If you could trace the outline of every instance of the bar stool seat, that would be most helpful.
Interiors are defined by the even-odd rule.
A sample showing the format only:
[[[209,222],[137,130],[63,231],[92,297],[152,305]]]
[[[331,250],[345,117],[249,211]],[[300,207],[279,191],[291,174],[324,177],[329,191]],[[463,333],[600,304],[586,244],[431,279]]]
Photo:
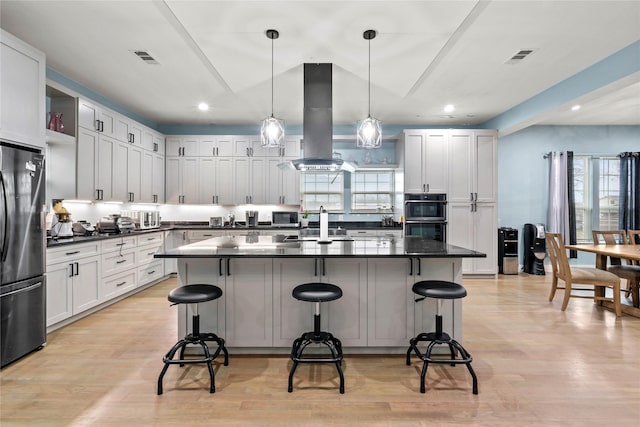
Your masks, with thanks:
[[[199,323],[198,303],[216,300],[222,296],[222,290],[217,286],[205,284],[193,284],[176,288],[171,291],[168,296],[168,300],[174,305],[181,304],[191,304],[193,309],[192,322],[192,333],[188,334],[176,343],[163,358],[164,365],[159,377],[157,387],[157,395],[163,394],[163,378],[170,364],[178,364],[183,367],[186,364],[206,363],[210,377],[210,393],[215,393],[215,379],[212,361],[219,355],[221,351],[224,353],[224,366],[228,366],[228,352],[224,344],[225,340],[212,333],[200,333]],[[204,357],[200,359],[184,359],[184,352],[188,344],[200,345],[204,353]],[[217,343],[217,349],[212,355],[205,341],[213,341]],[[173,359],[177,350],[180,350],[179,359]]]
[[[406,364],[409,365],[412,351],[424,362],[420,379],[420,392],[425,394],[425,379],[429,363],[440,364],[449,364],[453,366],[460,364],[466,364],[473,381],[473,394],[478,394],[477,377],[471,365],[472,357],[459,342],[443,331],[441,313],[443,300],[463,298],[467,295],[466,289],[461,284],[445,281],[429,280],[415,283],[412,288],[413,292],[422,297],[415,300],[417,302],[430,298],[437,299],[436,324],[436,332],[421,333],[410,340],[410,345],[406,355]],[[437,345],[448,345],[451,358],[432,358],[432,350]],[[429,342],[424,353],[418,348],[419,342]],[[456,353],[460,354],[460,358],[456,358]]]
[[[293,392],[293,377],[299,363],[334,363],[338,372],[340,380],[339,390],[342,395],[344,392],[344,377],[341,365],[343,357],[341,341],[328,332],[321,331],[320,326],[320,303],[336,300],[342,297],[343,293],[340,287],[332,284],[314,282],[299,285],[294,288],[292,292],[292,296],[300,301],[315,302],[314,327],[313,331],[304,333],[294,341],[290,356],[293,362],[289,375],[288,388],[288,392]],[[303,352],[309,344],[321,344],[326,346],[329,350],[331,354],[326,357],[303,357]]]

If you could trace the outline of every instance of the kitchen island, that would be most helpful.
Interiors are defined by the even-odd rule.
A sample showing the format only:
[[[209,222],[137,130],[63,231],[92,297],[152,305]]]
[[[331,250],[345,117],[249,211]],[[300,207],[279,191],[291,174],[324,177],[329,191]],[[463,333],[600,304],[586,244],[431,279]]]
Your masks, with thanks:
[[[201,330],[213,332],[225,338],[228,346],[236,353],[287,353],[294,339],[306,331],[312,330],[313,304],[297,301],[290,295],[293,287],[306,282],[328,282],[341,286],[343,298],[323,305],[322,328],[332,332],[351,353],[393,353],[406,351],[409,339],[419,331],[434,330],[436,301],[428,299],[417,304],[411,287],[417,281],[435,279],[462,283],[462,259],[468,257],[485,257],[482,253],[430,240],[412,237],[395,239],[386,237],[354,238],[345,237],[323,245],[314,240],[297,240],[296,236],[277,235],[271,236],[248,235],[240,236],[218,237],[156,253],[155,258],[175,258],[178,262],[178,279],[180,285],[200,283],[214,284],[223,290],[223,296],[217,300],[199,305]],[[457,339],[461,339],[462,300],[451,300],[444,303],[444,328]],[[178,336],[184,336],[191,314],[188,307],[180,305],[178,311]]]

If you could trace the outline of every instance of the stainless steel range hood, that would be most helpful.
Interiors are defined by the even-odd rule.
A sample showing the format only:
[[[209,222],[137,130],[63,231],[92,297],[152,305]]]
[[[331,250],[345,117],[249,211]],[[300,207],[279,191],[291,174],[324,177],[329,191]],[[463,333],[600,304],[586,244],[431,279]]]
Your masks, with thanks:
[[[303,128],[303,158],[291,162],[292,166],[301,171],[320,171],[355,170],[354,166],[332,156],[333,127],[332,106],[332,63],[322,63],[316,64],[304,63],[304,105]]]

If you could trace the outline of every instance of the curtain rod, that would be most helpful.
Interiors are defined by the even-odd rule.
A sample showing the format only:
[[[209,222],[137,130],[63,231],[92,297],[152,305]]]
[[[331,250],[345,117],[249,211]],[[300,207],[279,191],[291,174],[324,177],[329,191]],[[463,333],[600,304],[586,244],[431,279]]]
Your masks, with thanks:
[[[615,157],[620,155],[618,154],[613,154],[593,153],[575,153],[574,151],[574,157],[579,156],[587,156],[599,158],[600,157]],[[552,152],[547,152],[543,154],[543,158],[545,159],[549,158]],[[566,152],[560,152],[562,156]]]

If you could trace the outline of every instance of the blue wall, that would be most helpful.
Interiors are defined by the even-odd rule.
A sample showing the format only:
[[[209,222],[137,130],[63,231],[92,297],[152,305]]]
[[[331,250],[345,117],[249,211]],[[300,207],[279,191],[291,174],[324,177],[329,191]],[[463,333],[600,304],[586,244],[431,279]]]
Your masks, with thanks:
[[[551,151],[573,151],[575,155],[586,154],[599,154],[614,155],[624,151],[640,151],[640,126],[533,126],[499,139],[498,144],[498,224],[502,227],[513,227],[519,229],[521,234],[524,223],[546,223],[548,184],[548,160],[543,158],[544,154]],[[592,255],[580,253],[579,258],[571,263],[593,265],[595,259]],[[520,239],[520,259],[522,263],[522,239]]]

